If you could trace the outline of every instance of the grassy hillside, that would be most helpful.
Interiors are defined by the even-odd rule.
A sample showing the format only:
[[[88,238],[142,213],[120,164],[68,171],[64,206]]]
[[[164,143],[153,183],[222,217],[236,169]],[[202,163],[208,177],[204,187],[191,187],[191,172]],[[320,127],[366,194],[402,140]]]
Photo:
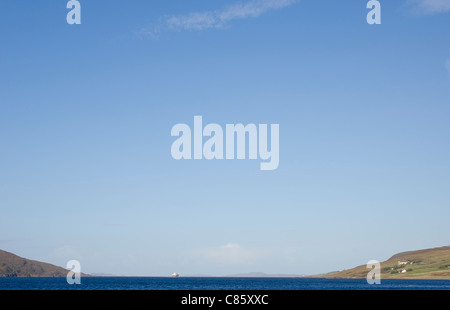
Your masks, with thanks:
[[[450,279],[450,246],[443,247],[405,252],[396,254],[387,260],[381,263],[381,279]],[[354,268],[342,271],[330,273],[321,276],[329,278],[365,278],[370,270],[364,265],[362,265]]]
[[[50,264],[37,261],[31,260],[26,259],[5,251],[0,250],[0,277],[66,277],[68,272],[66,269]]]

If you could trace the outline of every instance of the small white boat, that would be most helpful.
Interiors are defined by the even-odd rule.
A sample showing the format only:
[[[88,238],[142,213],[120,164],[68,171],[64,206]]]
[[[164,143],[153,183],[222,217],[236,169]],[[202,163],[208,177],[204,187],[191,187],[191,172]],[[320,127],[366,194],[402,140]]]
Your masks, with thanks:
[[[173,272],[171,276],[175,278],[179,277],[179,273],[174,272],[174,274]]]

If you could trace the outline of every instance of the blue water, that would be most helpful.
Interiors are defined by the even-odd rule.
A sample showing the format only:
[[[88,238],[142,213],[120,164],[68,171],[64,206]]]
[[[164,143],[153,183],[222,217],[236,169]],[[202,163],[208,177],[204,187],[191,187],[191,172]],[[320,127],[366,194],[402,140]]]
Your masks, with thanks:
[[[450,290],[450,280],[382,280],[380,285],[368,285],[365,279],[344,279],[278,278],[190,278],[140,277],[108,277],[88,278],[86,277],[81,279],[81,285],[68,285],[65,278],[0,278],[0,290],[69,290],[73,289],[86,290],[374,290],[378,289],[387,290]]]

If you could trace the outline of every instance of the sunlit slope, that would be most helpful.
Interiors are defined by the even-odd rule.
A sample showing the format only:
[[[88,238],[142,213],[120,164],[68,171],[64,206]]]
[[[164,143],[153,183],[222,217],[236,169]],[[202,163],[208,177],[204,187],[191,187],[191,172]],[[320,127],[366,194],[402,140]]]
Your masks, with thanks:
[[[406,252],[396,254],[387,260],[381,263],[381,278],[384,279],[392,278],[399,279],[450,279],[450,246]],[[370,270],[364,264],[351,269],[320,275],[328,278],[365,278]]]

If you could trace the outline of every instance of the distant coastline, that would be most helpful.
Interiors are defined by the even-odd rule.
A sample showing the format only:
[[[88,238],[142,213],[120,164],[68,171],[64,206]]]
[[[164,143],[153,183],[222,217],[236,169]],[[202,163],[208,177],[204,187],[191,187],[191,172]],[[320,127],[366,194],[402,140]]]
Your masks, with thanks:
[[[381,263],[381,279],[387,279],[444,280],[450,280],[450,246],[397,253],[387,260]],[[0,277],[66,277],[68,272],[67,269],[50,264],[20,257],[12,253],[0,250]],[[197,275],[186,275],[180,274],[180,278],[288,278],[314,278],[337,279],[365,279],[369,271],[366,265],[361,265],[350,269],[315,275],[281,274],[268,274],[261,272],[253,272],[227,275],[223,276],[215,276],[199,274]],[[116,277],[143,278],[152,276],[121,276],[103,273],[94,273],[90,274],[82,274],[83,277]]]

